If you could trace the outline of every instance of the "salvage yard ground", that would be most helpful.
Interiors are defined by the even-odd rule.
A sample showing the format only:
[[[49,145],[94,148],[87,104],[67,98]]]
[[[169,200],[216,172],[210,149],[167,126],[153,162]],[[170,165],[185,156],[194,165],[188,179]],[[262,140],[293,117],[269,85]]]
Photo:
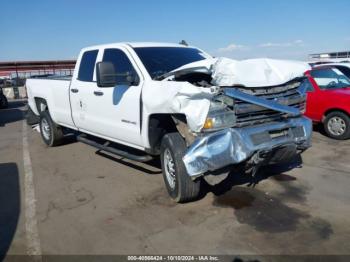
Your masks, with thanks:
[[[8,250],[8,254],[25,254],[34,250],[44,254],[239,254],[350,254],[350,190],[350,141],[336,141],[326,137],[318,131],[313,131],[313,147],[302,155],[303,165],[290,171],[279,172],[268,170],[261,174],[261,182],[254,187],[246,187],[246,178],[239,174],[231,183],[236,185],[226,193],[219,189],[211,190],[198,201],[187,204],[175,204],[168,197],[157,161],[147,164],[141,164],[96,152],[94,148],[72,141],[63,146],[52,148],[45,147],[39,134],[23,124],[24,102],[10,102],[10,109],[0,111],[0,233],[0,252]],[[28,179],[28,175],[34,180],[32,185]],[[35,194],[36,202],[33,201],[31,192]],[[33,210],[35,215],[29,216]]]

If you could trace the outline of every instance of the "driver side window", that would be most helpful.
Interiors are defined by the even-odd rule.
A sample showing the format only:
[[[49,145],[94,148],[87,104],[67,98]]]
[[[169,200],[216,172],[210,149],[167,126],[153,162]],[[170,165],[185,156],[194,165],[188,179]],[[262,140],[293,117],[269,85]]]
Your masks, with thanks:
[[[105,62],[110,62],[113,64],[116,71],[117,77],[116,76],[117,83],[121,84],[125,83],[129,83],[129,79],[132,77],[137,80],[132,84],[134,85],[138,85],[138,78],[139,80],[138,75],[134,68],[129,59],[123,51],[119,49],[105,49],[102,61]]]

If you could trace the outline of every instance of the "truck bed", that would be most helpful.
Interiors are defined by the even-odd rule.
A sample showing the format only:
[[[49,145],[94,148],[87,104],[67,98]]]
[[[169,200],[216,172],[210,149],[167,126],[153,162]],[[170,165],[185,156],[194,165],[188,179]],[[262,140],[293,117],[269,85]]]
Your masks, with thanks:
[[[57,80],[62,80],[71,81],[72,77],[72,75],[65,75],[61,76],[63,75],[50,74],[47,74],[43,75],[33,76],[27,79],[40,79]]]
[[[46,106],[49,108],[52,119],[58,124],[71,127],[75,127],[72,121],[70,109],[69,90],[72,76],[45,75],[47,76],[36,77],[27,79],[26,84],[27,91],[28,95],[28,103],[32,110],[37,116],[41,113],[38,111],[42,109],[38,105],[38,99],[45,100]]]

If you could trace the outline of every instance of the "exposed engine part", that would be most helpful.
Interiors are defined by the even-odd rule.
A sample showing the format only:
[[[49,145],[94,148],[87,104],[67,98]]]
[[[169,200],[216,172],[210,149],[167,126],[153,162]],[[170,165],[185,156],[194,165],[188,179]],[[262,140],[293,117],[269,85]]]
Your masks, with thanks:
[[[205,73],[193,72],[190,73],[178,75],[175,75],[174,80],[177,81],[185,81],[190,83],[196,86],[205,87],[210,87],[214,86],[211,83],[212,79],[210,75]]]
[[[171,117],[173,118],[173,119],[177,129],[183,138],[185,139],[186,143],[187,146],[191,145],[194,141],[196,137],[195,134],[196,133],[191,132],[186,122],[185,116],[181,115],[175,115]]]

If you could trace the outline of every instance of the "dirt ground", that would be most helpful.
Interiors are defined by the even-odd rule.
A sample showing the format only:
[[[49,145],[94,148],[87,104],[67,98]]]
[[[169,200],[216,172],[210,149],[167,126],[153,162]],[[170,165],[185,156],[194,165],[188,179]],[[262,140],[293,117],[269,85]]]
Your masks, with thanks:
[[[226,192],[223,188],[207,189],[200,200],[186,204],[175,204],[168,197],[157,161],[147,164],[142,164],[99,153],[95,149],[84,144],[71,141],[64,145],[54,148],[47,148],[41,140],[40,134],[23,124],[23,111],[26,105],[22,102],[11,102],[9,109],[0,111],[0,251],[10,254],[27,254],[30,238],[37,238],[41,254],[153,254],[226,254],[253,255],[296,254],[329,255],[350,253],[350,141],[337,141],[328,138],[318,131],[313,131],[313,147],[304,153],[294,169],[287,171],[290,167],[269,168],[260,173],[260,182],[254,187],[247,187],[248,178],[238,174],[231,179],[232,189]],[[27,183],[28,169],[33,177],[32,189]],[[27,199],[31,188],[35,195],[36,202]],[[37,229],[37,235],[31,231],[33,224]],[[34,206],[34,216],[27,215]],[[29,165],[26,156],[28,152],[30,159]],[[26,138],[28,147],[23,144]]]

